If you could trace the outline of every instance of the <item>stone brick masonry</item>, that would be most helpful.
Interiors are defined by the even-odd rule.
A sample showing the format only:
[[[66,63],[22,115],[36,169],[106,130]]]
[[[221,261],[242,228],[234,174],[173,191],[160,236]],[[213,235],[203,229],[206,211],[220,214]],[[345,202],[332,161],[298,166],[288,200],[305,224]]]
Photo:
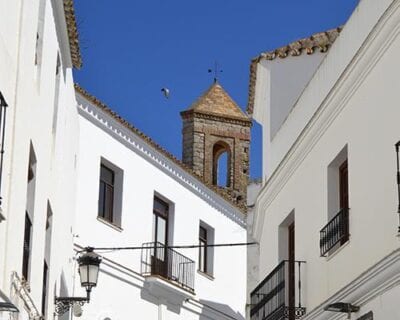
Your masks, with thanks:
[[[249,174],[249,157],[251,121],[228,95],[218,83],[214,83],[188,110],[181,112],[183,127],[182,133],[183,139],[183,162],[190,167],[208,183],[212,183],[216,185],[217,165],[218,158],[225,150],[228,154],[228,182],[227,186],[221,187],[239,204],[244,204],[246,200],[247,187]]]

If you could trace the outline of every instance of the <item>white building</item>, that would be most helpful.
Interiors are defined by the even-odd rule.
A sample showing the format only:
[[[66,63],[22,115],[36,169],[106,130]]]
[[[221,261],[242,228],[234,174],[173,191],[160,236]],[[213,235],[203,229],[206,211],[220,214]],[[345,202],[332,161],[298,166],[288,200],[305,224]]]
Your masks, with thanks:
[[[12,315],[21,319],[38,319],[42,316],[51,318],[53,314],[53,297],[62,294],[68,295],[72,277],[72,228],[75,209],[76,170],[75,161],[78,150],[78,114],[75,108],[75,95],[72,77],[72,68],[81,66],[72,1],[39,0],[35,1],[0,0],[0,92],[8,105],[5,124],[4,159],[1,180],[0,251],[0,319],[8,319]],[[20,312],[11,314],[3,310],[6,302],[12,302]]]
[[[129,318],[160,319],[244,319],[246,296],[246,246],[193,248],[189,249],[172,249],[167,247],[179,245],[246,243],[245,216],[241,209],[216,187],[205,182],[186,166],[83,89],[77,86],[77,97],[80,120],[80,153],[78,180],[77,210],[75,248],[79,250],[86,246],[101,248],[126,247],[139,247],[135,250],[95,250],[103,256],[97,287],[93,289],[90,303],[84,306],[83,319],[120,320]],[[84,295],[78,289],[73,295]],[[220,90],[220,85],[216,90],[213,84],[211,91]]]
[[[93,289],[90,302],[84,306],[83,319],[125,319],[134,316],[147,319],[244,319],[246,296],[246,246],[211,247],[215,244],[246,244],[245,206],[248,166],[250,120],[216,82],[192,109],[185,111],[186,135],[186,165],[179,161],[84,90],[74,86],[72,69],[82,65],[72,0],[0,0],[0,169],[0,178],[0,319],[73,319],[74,313],[57,303],[57,297],[84,297],[79,281],[76,258],[82,247],[119,247],[134,246],[140,249],[123,251],[96,250],[103,257],[97,289]],[[227,155],[226,184],[224,188],[218,187],[219,160],[223,154]],[[205,149],[194,153],[188,141],[196,135],[195,140],[202,134]],[[201,132],[189,129],[193,116],[208,131]],[[172,249],[174,245],[204,246],[200,248]],[[190,169],[190,163],[194,158],[198,167]],[[79,308],[74,308],[75,317],[79,315]]]
[[[251,295],[251,319],[347,319],[399,319],[400,279],[400,243],[396,233],[398,227],[395,144],[400,138],[400,109],[398,103],[400,99],[400,84],[398,80],[398,58],[400,54],[400,0],[362,0],[338,36],[338,30],[318,34],[269,53],[262,54],[252,62],[249,106],[248,110],[263,127],[263,165],[264,185],[256,202],[252,235],[260,244],[260,255],[256,258],[259,269],[258,283]]]

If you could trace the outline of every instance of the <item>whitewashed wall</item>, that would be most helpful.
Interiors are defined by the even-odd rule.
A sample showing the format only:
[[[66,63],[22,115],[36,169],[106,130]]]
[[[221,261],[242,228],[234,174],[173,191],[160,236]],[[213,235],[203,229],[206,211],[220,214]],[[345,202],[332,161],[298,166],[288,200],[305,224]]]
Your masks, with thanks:
[[[400,24],[400,1],[378,1],[365,0],[360,3],[306,89],[269,146],[270,159],[273,170],[258,199],[253,234],[260,242],[259,276],[260,282],[280,262],[278,229],[287,216],[294,211],[296,234],[296,259],[306,261],[303,287],[305,303],[308,313],[303,319],[333,319],[338,314],[322,311],[323,306],[331,302],[348,301],[361,306],[360,312],[354,315],[354,319],[371,310],[376,319],[398,319],[400,314],[391,304],[398,295],[400,276],[392,268],[399,265],[399,240],[396,236],[398,222],[396,184],[395,176],[396,168],[394,145],[400,138],[400,109],[398,105],[400,90],[396,66],[400,50],[400,40],[398,36]],[[350,226],[350,241],[327,258],[319,256],[319,231],[328,222],[327,167],[346,145],[348,151]],[[264,122],[264,126],[270,126],[270,122]],[[256,108],[267,107],[260,104]]]
[[[41,61],[41,72],[39,77],[34,63],[36,34],[38,21],[39,1],[12,1],[0,0],[0,89],[8,103],[5,154],[2,188],[3,203],[2,208],[6,220],[0,223],[0,290],[10,298],[11,274],[15,271],[21,277],[24,227],[29,149],[31,141],[37,158],[37,171],[31,259],[30,295],[35,306],[40,312],[41,307],[44,253],[45,249],[45,228],[48,200],[51,205],[53,213],[52,247],[50,261],[48,314],[52,314],[54,289],[59,290],[59,280],[63,269],[66,278],[71,284],[70,263],[72,248],[72,227],[75,208],[75,160],[79,130],[72,76],[69,59],[62,52],[64,74],[60,83],[58,122],[56,134],[52,133],[54,105],[56,63],[60,37],[65,35],[57,35],[55,23],[65,24],[65,21],[54,21],[51,0],[46,0],[43,37],[43,53]],[[21,320],[27,317],[22,300],[16,296],[11,297],[20,309]]]
[[[146,242],[152,242],[153,196],[157,193],[169,201],[173,207],[173,236],[170,245],[189,245],[198,243],[199,223],[203,221],[215,230],[215,243],[231,243],[246,242],[246,233],[244,215],[237,209],[218,196],[131,132],[82,97],[78,96],[80,115],[80,159],[79,163],[76,232],[79,236],[75,242],[82,246],[107,247],[120,246],[140,246]],[[162,319],[208,319],[206,314],[211,312],[213,319],[232,319],[223,315],[220,311],[233,315],[235,319],[243,319],[246,299],[246,247],[214,248],[214,280],[195,272],[195,294],[178,309],[168,299],[157,297],[148,298],[148,293],[144,287],[144,279],[140,274],[140,251],[123,251],[104,254],[111,266],[102,266],[98,286],[92,293],[93,301],[86,307],[82,319],[104,319],[108,316],[112,319],[124,319],[130,315],[140,316],[150,319],[156,318],[159,313],[163,314]],[[98,219],[99,176],[101,157],[123,170],[122,218],[121,228],[117,228]],[[197,271],[198,249],[178,249],[179,252],[195,261]],[[120,272],[115,269],[116,263],[126,271]],[[213,308],[219,310],[216,314]]]
[[[318,51],[311,55],[304,54],[300,56],[289,56],[283,59],[279,58],[272,60],[261,60],[257,67],[257,77],[255,101],[255,107],[253,117],[256,121],[262,124],[267,123],[270,125],[263,125],[263,176],[265,181],[276,168],[276,163],[272,161],[272,156],[270,150],[270,146],[283,123],[285,122],[292,109],[326,54]]]

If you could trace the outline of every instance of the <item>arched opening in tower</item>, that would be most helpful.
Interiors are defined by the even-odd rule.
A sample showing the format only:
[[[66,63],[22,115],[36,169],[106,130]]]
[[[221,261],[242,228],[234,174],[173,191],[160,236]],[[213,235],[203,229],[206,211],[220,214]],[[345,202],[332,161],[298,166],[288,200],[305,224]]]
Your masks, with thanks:
[[[231,186],[231,152],[228,144],[223,142],[219,142],[214,145],[213,150],[213,184],[218,186],[227,188]]]

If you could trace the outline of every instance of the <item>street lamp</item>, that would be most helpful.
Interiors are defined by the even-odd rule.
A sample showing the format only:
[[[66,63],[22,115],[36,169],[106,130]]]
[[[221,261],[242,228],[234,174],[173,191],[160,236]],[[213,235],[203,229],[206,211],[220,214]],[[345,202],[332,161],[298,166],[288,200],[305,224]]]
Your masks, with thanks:
[[[87,296],[85,297],[55,297],[55,313],[59,315],[63,314],[69,310],[72,306],[77,305],[81,306],[85,303],[88,303],[90,300],[90,293],[93,287],[96,287],[97,283],[99,270],[99,266],[101,262],[101,258],[93,252],[93,248],[89,247],[85,249],[86,253],[82,255],[78,258],[80,280],[81,284],[86,290]]]

